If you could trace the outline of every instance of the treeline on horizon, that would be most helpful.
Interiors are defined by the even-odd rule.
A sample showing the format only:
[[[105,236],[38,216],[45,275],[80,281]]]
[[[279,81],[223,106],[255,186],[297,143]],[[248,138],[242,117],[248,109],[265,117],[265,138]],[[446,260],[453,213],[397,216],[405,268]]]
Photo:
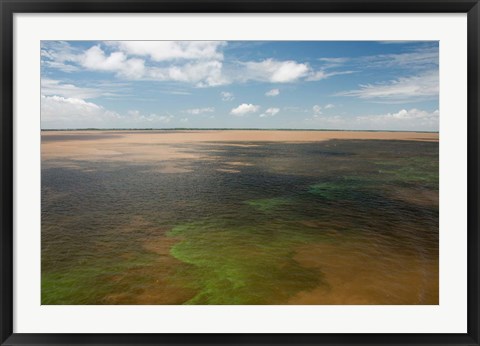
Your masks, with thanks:
[[[41,129],[41,131],[49,132],[60,131],[193,131],[193,130],[197,131],[202,130],[206,131],[211,130],[234,131],[244,130],[259,131],[326,131],[330,132],[334,131],[351,132],[405,132],[428,133],[439,133],[439,131],[406,130],[361,130],[363,129],[356,130],[334,129],[303,129],[299,128],[297,129],[275,128],[187,128],[184,127],[180,128],[77,128],[55,129]]]

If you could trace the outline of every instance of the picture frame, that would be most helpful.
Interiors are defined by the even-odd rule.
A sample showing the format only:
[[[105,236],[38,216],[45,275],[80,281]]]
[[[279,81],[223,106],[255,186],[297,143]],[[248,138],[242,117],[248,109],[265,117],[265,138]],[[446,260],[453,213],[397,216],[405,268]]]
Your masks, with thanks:
[[[425,345],[429,344],[468,345],[479,345],[479,279],[480,244],[478,235],[479,227],[479,183],[480,179],[479,164],[480,135],[479,110],[480,86],[479,53],[480,47],[480,5],[478,0],[405,0],[392,2],[385,0],[357,1],[351,0],[323,0],[301,1],[262,0],[256,1],[241,0],[225,1],[219,0],[181,1],[163,0],[142,1],[126,0],[118,1],[100,0],[82,0],[71,2],[64,0],[13,1],[9,0],[0,0],[2,28],[0,63],[2,117],[0,131],[1,192],[0,213],[1,222],[0,239],[1,252],[0,261],[0,341],[2,345],[63,345],[67,344],[86,345],[171,345],[221,344],[270,345],[276,344],[293,345],[316,344],[348,345],[369,344]],[[278,334],[264,333],[254,334],[232,333],[192,333],[124,334],[96,333],[74,334],[54,333],[42,334],[14,333],[14,243],[15,233],[14,214],[27,216],[29,211],[15,210],[13,182],[16,178],[15,165],[14,128],[15,124],[13,99],[14,95],[14,48],[15,40],[14,17],[18,13],[47,13],[59,15],[73,13],[193,13],[200,15],[206,13],[324,13],[466,13],[468,29],[468,96],[468,222],[468,297],[467,334],[447,334],[425,333],[410,334],[334,333],[294,333]]]

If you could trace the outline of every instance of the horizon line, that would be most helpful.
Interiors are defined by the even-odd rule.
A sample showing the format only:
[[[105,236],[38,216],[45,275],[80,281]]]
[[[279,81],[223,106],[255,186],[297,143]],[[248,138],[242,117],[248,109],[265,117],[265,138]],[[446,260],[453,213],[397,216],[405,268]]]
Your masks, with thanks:
[[[374,130],[354,129],[356,130],[348,129],[323,129],[285,128],[197,128],[177,127],[175,128],[72,128],[50,129],[41,129],[41,131],[156,131],[160,130],[163,131],[194,130],[219,130],[226,131],[241,130],[264,131],[331,131],[354,132],[406,132],[429,133],[439,133],[439,131],[417,130]]]

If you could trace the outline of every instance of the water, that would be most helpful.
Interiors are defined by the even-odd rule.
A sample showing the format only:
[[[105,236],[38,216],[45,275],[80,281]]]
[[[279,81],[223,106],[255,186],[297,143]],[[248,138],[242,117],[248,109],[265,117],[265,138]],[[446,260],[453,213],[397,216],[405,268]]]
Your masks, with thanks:
[[[122,135],[112,133],[117,142],[100,142],[109,137],[87,135],[78,142],[104,143],[95,155],[69,155],[65,145],[70,139],[62,135],[42,140],[43,144],[54,143],[65,155],[44,154],[42,161],[42,304],[438,304],[438,142],[383,140],[333,140],[317,142],[179,142],[154,146],[149,157],[140,149],[135,155],[122,153],[118,145]]]

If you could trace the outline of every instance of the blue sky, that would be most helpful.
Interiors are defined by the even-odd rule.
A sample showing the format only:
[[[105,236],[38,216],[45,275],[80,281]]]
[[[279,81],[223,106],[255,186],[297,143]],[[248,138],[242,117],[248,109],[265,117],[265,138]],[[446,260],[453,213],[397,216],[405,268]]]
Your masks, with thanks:
[[[189,41],[43,41],[41,45],[41,113],[43,129],[94,128],[270,128],[439,131],[439,99],[438,42],[410,41],[385,41],[379,42],[357,41]]]

